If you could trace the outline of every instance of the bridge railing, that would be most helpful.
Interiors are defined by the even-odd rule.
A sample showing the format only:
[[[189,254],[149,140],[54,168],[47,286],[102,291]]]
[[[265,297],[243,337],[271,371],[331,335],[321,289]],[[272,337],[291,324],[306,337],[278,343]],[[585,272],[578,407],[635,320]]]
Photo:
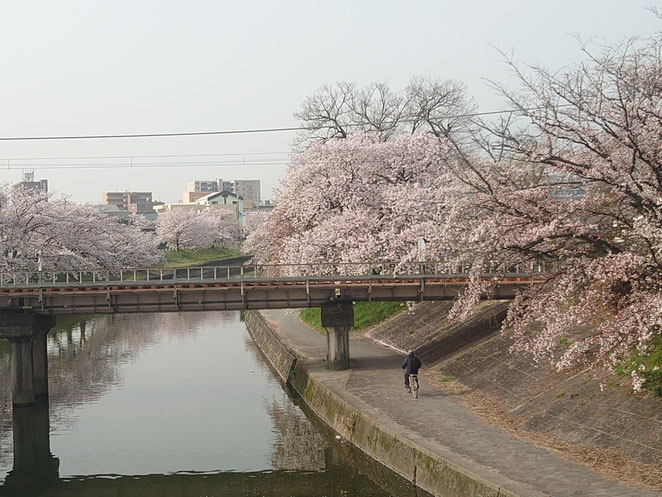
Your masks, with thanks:
[[[168,267],[160,268],[136,268],[92,270],[46,271],[22,271],[0,272],[0,288],[82,286],[109,286],[130,283],[135,284],[172,283],[255,280],[259,279],[274,280],[343,278],[360,279],[373,279],[419,277],[469,277],[470,265],[451,260],[403,263],[379,262],[345,263],[328,263],[222,266],[204,266],[177,268]],[[545,268],[540,264],[532,264],[514,266],[506,269],[486,266],[481,273],[485,276],[527,276],[543,272]]]

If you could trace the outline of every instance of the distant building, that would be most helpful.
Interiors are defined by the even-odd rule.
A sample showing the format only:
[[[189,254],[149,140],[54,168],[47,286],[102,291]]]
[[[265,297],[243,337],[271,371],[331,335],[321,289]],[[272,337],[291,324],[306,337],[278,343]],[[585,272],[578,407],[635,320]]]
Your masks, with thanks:
[[[152,192],[104,192],[102,195],[102,205],[114,205],[120,210],[138,214],[146,214],[154,212],[154,207],[160,204],[160,202],[154,202],[152,196]]]
[[[260,200],[262,201],[255,202],[254,207],[255,210],[262,211],[270,211],[274,209],[275,208],[275,204],[270,200]]]
[[[260,201],[260,180],[240,180],[226,181],[222,179],[214,180],[194,180],[187,183],[187,190],[183,195],[183,203],[189,203],[196,202],[210,193],[227,191],[232,193],[246,201],[252,201],[256,202]]]
[[[13,185],[12,189],[23,188],[48,193],[48,180],[44,179],[37,181],[34,180],[34,171],[25,171],[23,174],[23,181],[20,182]]]
[[[116,205],[109,204],[111,205],[99,205],[95,206],[99,211],[105,214],[119,219],[124,221],[128,221],[131,215],[129,211],[118,208]]]
[[[182,203],[192,203],[197,202],[197,200],[211,193],[222,191],[223,179],[218,179],[216,180],[199,180],[189,181],[187,184],[187,191],[183,193]]]
[[[550,197],[560,201],[576,201],[583,197],[586,193],[583,180],[573,175],[551,173],[546,175],[547,182],[551,187]]]
[[[261,184],[260,180],[234,180],[234,189],[232,190],[236,195],[241,197],[246,200],[251,200],[258,203],[261,199],[261,194],[260,190],[261,188]]]
[[[187,183],[187,192],[196,192],[200,193],[202,192],[207,193],[211,193],[219,191],[219,182],[222,182],[222,180],[195,180]]]
[[[207,192],[187,191],[183,193],[182,202],[186,204],[187,203],[196,203],[198,199],[199,199],[209,194],[209,192]]]
[[[162,214],[170,211],[177,210],[191,210],[199,212],[205,208],[196,202],[183,203],[181,202],[179,203],[170,203],[172,204],[165,203],[157,206],[156,205],[154,209],[157,214]]]
[[[243,199],[231,192],[224,190],[225,191],[211,193],[197,200],[198,205],[236,205],[238,213],[243,211]]]

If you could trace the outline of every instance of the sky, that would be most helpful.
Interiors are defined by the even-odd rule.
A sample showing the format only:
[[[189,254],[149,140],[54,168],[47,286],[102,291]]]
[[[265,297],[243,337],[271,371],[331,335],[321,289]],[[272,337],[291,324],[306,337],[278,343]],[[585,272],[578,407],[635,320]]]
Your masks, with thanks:
[[[482,112],[508,107],[486,83],[487,79],[516,84],[495,47],[513,54],[517,60],[557,69],[579,62],[583,57],[574,35],[613,44],[631,36],[657,33],[662,22],[644,8],[662,4],[659,0],[418,0],[254,1],[250,2],[137,0],[105,2],[77,1],[0,1],[0,138],[13,137],[213,131],[297,126],[293,115],[304,99],[322,85],[346,80],[362,84],[383,80],[398,91],[415,75],[463,81]],[[272,190],[284,176],[294,133],[282,133],[166,138],[0,142],[0,183],[20,181],[23,169],[34,170],[36,179],[48,179],[50,190],[80,202],[99,203],[103,191],[153,191],[155,199],[177,203],[190,179],[261,179],[263,198],[272,198]],[[136,167],[163,161],[179,167]],[[64,169],[64,166],[91,166],[95,168]],[[189,156],[144,158],[140,156]]]

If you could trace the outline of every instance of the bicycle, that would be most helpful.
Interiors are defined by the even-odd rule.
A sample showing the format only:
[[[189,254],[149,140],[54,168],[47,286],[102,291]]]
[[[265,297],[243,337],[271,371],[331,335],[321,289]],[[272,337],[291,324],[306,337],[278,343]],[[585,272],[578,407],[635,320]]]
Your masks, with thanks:
[[[410,374],[409,376],[410,388],[412,394],[414,398],[418,398],[419,387],[419,383],[418,379],[417,374]]]

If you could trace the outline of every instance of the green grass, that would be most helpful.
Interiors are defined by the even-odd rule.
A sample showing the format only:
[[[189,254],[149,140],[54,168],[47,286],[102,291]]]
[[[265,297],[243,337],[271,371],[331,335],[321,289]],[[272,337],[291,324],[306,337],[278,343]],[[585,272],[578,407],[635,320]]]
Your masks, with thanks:
[[[352,330],[360,330],[383,321],[407,308],[406,304],[395,302],[356,302],[354,305],[354,325]],[[307,308],[300,312],[300,319],[312,327],[323,333],[326,332],[321,325],[321,312],[320,308]]]
[[[310,326],[323,333],[325,333],[324,329],[321,325],[321,308],[306,308],[299,313],[299,318]]]
[[[236,257],[241,255],[240,251],[220,246],[204,249],[184,249],[177,251],[169,251],[165,253],[166,261],[165,267],[182,267],[193,266],[218,260]]]
[[[619,375],[630,377],[633,370],[638,370],[643,365],[646,369],[638,373],[646,380],[642,388],[652,391],[657,396],[662,397],[662,335],[658,334],[651,339],[649,350],[647,354],[641,355],[635,350],[631,355],[620,362],[615,369]],[[653,369],[657,367],[657,370]]]
[[[441,379],[442,382],[448,382],[453,381],[457,378],[454,375],[450,374],[443,376]]]

